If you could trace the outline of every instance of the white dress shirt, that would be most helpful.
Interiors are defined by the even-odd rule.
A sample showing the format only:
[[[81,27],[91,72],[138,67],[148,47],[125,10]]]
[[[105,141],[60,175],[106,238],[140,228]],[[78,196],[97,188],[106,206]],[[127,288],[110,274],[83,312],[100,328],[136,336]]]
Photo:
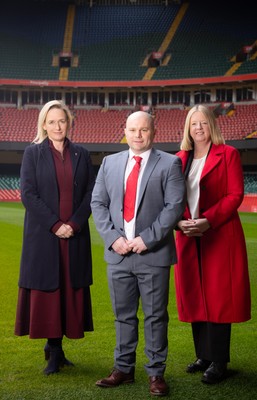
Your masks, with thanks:
[[[206,160],[206,156],[202,157],[204,158],[197,159],[193,159],[190,169],[186,184],[187,188],[187,195],[189,208],[191,215],[192,219],[200,218],[199,217],[199,184],[203,168]]]
[[[138,155],[138,156],[142,157],[138,180],[137,189],[135,208],[135,212],[134,216],[132,220],[128,222],[124,219],[124,226],[126,237],[129,240],[134,238],[135,236],[135,221],[136,211],[138,207],[138,196],[141,182],[144,170],[151,152],[151,149],[150,149]],[[136,162],[134,158],[133,158],[136,154],[133,153],[131,149],[129,149],[129,156],[125,172],[124,187],[124,194],[125,192],[127,179],[134,166]]]

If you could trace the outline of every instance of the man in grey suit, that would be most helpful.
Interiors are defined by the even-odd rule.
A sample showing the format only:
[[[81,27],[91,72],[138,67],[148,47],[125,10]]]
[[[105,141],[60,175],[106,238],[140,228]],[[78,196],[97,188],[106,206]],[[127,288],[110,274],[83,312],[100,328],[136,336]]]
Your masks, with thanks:
[[[129,150],[105,157],[99,170],[92,195],[91,208],[96,227],[105,244],[105,260],[108,265],[108,281],[113,310],[115,315],[116,341],[114,356],[114,368],[109,376],[96,382],[97,387],[113,387],[125,383],[133,383],[136,360],[136,349],[138,342],[138,319],[137,314],[140,297],[144,314],[145,351],[148,361],[144,367],[149,378],[150,394],[164,396],[168,394],[168,386],[164,378],[168,348],[167,334],[169,317],[168,310],[170,266],[176,262],[176,253],[174,241],[173,230],[183,213],[185,205],[185,184],[179,157],[152,148],[155,132],[153,117],[148,112],[138,111],[128,115],[125,132]],[[129,221],[124,220],[124,194],[127,178],[135,163],[134,155],[142,158],[139,174],[134,217]]]

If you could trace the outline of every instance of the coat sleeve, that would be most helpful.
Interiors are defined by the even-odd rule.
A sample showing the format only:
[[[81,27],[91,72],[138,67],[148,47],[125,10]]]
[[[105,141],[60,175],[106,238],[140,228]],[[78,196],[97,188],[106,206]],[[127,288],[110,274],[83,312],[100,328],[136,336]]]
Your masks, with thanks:
[[[120,232],[115,228],[112,218],[111,213],[111,203],[106,182],[109,178],[106,176],[110,174],[110,161],[109,166],[106,166],[107,162],[109,156],[104,158],[97,175],[96,182],[93,190],[92,197],[91,205],[92,211],[93,216],[96,227],[103,240],[105,244],[106,248],[110,249],[115,240],[122,236]],[[116,186],[115,183],[112,182],[112,186]]]
[[[47,204],[44,200],[44,196],[42,196],[41,189],[46,192],[50,191],[49,194],[53,198],[59,199],[58,198],[55,179],[51,176],[52,186],[50,182],[46,182],[43,177],[44,173],[43,169],[39,167],[38,163],[39,155],[39,145],[35,144],[30,146],[25,149],[22,162],[20,175],[21,197],[22,202],[26,210],[33,219],[35,223],[39,224],[47,230],[51,230],[52,227],[59,219],[58,215]],[[42,169],[43,175],[40,172]]]
[[[163,189],[162,207],[148,227],[139,233],[148,249],[151,250],[160,245],[168,237],[172,230],[176,227],[177,223],[181,218],[185,209],[186,199],[186,190],[184,177],[182,172],[181,159],[176,156],[170,157],[171,162],[165,166],[165,174],[160,173],[159,181],[163,175],[162,181]],[[152,208],[158,210],[159,206],[157,208],[155,203],[157,198],[160,198],[160,193],[157,197],[155,187],[155,196],[150,196],[148,193],[148,200],[152,203],[147,205],[148,211]],[[145,216],[146,220],[147,216]]]
[[[93,188],[95,183],[95,174],[89,152],[85,149],[82,148],[81,160],[78,166],[74,181],[74,203],[75,201],[74,210],[75,210],[70,220],[75,226],[79,226],[81,231],[87,222],[91,214],[91,208],[90,204],[92,195]],[[76,208],[76,204],[79,204],[80,205]]]

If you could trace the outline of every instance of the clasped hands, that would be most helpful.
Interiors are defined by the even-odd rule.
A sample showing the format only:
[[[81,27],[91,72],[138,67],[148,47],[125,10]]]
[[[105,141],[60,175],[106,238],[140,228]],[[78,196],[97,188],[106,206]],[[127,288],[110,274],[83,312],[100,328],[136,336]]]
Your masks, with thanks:
[[[139,254],[147,249],[141,237],[139,236],[138,236],[133,239],[129,240],[128,241],[125,237],[121,237],[116,240],[112,245],[113,250],[120,255],[125,255],[131,252],[131,251],[135,253]]]
[[[67,239],[73,236],[74,236],[74,232],[71,226],[66,224],[62,224],[58,230],[57,230],[55,234],[60,238],[65,239]]]
[[[187,236],[190,237],[194,237],[198,236],[199,237],[203,236],[203,233],[209,229],[210,225],[207,219],[205,218],[200,218],[198,219],[193,219],[183,220],[179,221],[178,226],[181,231]]]

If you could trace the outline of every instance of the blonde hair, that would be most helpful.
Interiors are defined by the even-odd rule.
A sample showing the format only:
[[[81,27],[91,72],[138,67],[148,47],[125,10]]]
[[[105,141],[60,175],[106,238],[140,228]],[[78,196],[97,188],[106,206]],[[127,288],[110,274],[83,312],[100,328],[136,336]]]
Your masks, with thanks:
[[[47,102],[42,108],[38,117],[37,130],[37,134],[35,138],[33,139],[32,143],[36,143],[38,144],[44,141],[47,137],[47,133],[43,126],[46,120],[47,115],[50,110],[51,109],[55,108],[60,109],[64,111],[66,115],[68,124],[66,137],[67,136],[68,137],[69,130],[71,127],[73,118],[71,113],[67,105],[63,102],[59,100],[54,100]]]
[[[225,142],[219,127],[217,123],[216,117],[211,109],[204,105],[194,105],[189,111],[186,117],[184,128],[183,138],[180,147],[181,150],[192,150],[194,146],[193,140],[190,134],[190,121],[193,114],[197,111],[202,112],[205,117],[208,123],[210,131],[211,141],[212,143],[217,145],[220,144],[224,144]]]

